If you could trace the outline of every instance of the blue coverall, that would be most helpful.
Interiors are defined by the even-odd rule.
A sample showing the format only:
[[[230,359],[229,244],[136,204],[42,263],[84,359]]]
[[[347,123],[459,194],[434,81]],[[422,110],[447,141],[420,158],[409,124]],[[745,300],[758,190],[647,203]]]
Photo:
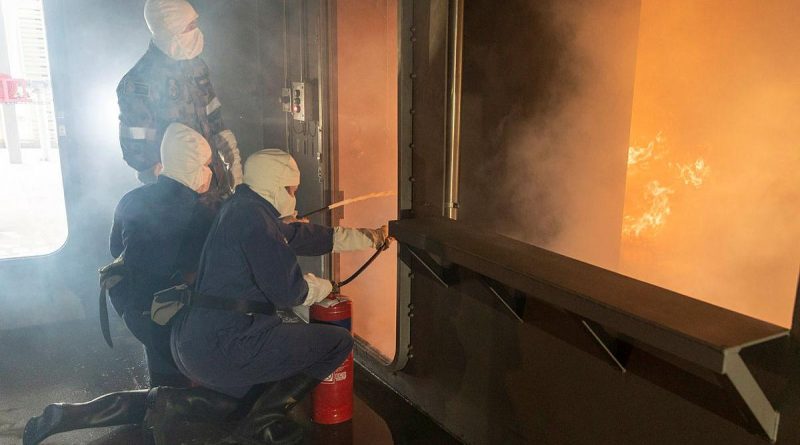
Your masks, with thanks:
[[[149,313],[153,293],[186,281],[196,272],[203,244],[215,214],[206,201],[201,201],[197,193],[179,182],[160,175],[156,183],[142,186],[127,193],[116,207],[110,238],[110,252],[116,258],[124,251],[124,262],[129,275],[110,290],[112,304],[136,338],[145,345],[152,385],[155,376],[163,380],[154,383],[175,385],[188,382],[175,365],[171,354],[169,342],[170,329],[150,321]]]
[[[300,373],[322,380],[337,368],[352,350],[353,338],[346,329],[323,324],[283,323],[277,314],[249,314],[192,307],[178,315],[172,325],[172,350],[178,367],[193,380],[205,386],[235,397],[241,397],[254,385],[284,379]],[[199,293],[221,297],[266,302],[279,309],[302,305],[309,291],[295,255],[316,256],[331,252],[333,245],[333,228],[303,223],[284,224],[274,207],[246,185],[239,185],[234,195],[222,207],[211,228],[201,257],[196,286]]]

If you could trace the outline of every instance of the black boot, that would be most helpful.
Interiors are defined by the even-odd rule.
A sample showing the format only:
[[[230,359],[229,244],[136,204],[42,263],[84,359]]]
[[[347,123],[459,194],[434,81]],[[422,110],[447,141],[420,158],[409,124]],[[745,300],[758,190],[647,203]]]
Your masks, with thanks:
[[[41,415],[30,419],[26,425],[23,435],[23,445],[37,445],[46,438],[57,433],[80,429],[142,423],[145,416],[147,395],[150,390],[136,390],[110,393],[88,402],[75,404],[58,403],[47,406]]]
[[[166,443],[167,429],[178,422],[225,422],[236,410],[240,401],[235,398],[203,387],[187,388],[158,387],[151,390],[147,397],[147,411],[144,422],[145,431],[150,434],[157,445]]]
[[[257,410],[264,411],[273,410],[277,409],[287,413],[301,400],[319,384],[321,381],[303,374],[299,374],[289,378],[269,384],[264,390],[253,405],[252,412]]]
[[[298,444],[303,438],[303,431],[301,427],[287,417],[287,413],[312,390],[319,384],[319,380],[299,374],[290,378],[267,385],[264,391],[256,401],[248,414],[240,423],[235,432],[236,438],[244,443],[279,445]]]

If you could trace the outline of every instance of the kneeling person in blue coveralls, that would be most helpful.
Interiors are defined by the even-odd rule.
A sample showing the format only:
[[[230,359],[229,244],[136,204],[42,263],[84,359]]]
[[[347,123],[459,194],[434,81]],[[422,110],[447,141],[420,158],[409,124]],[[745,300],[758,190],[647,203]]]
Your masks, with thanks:
[[[341,364],[351,351],[354,340],[346,329],[322,324],[283,323],[273,310],[303,305],[309,306],[326,298],[332,290],[332,282],[309,274],[303,275],[297,261],[297,255],[312,256],[338,251],[380,248],[386,240],[386,228],[370,229],[331,228],[303,222],[286,223],[280,219],[295,216],[295,193],[300,181],[300,172],[293,158],[282,150],[268,149],[252,154],[244,165],[244,182],[223,206],[212,226],[202,254],[195,288],[197,294],[267,304],[267,310],[255,313],[211,309],[193,305],[178,314],[173,322],[171,344],[176,363],[183,373],[202,385],[235,397],[242,397],[254,387],[266,383],[265,389],[237,430],[239,443],[294,443],[302,439],[302,429],[285,417],[288,410]]]
[[[111,253],[125,264],[123,278],[111,290],[112,303],[133,335],[145,346],[151,386],[159,388],[113,392],[84,403],[59,403],[48,405],[41,415],[29,420],[23,434],[23,445],[37,445],[52,434],[79,429],[143,423],[159,445],[166,443],[165,432],[174,419],[222,420],[239,408],[239,400],[202,387],[172,388],[163,385],[188,387],[192,384],[177,368],[170,352],[170,329],[151,321],[150,312],[154,292],[181,283],[190,283],[197,269],[204,241],[216,214],[200,197],[210,187],[212,172],[207,168],[213,154],[209,144],[198,132],[182,124],[174,123],[167,127],[161,148],[163,170],[156,183],[142,186],[126,194],[117,206],[110,238]]]

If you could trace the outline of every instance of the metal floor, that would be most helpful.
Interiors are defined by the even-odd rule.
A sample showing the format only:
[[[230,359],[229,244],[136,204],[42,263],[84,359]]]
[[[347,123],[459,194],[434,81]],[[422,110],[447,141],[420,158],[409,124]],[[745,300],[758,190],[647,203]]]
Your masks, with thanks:
[[[90,322],[67,322],[36,328],[26,328],[0,332],[0,445],[18,445],[26,420],[40,413],[47,404],[58,401],[82,402],[112,391],[141,388],[146,383],[143,356],[140,345],[117,324],[115,331],[115,348],[111,351],[103,342],[98,327]],[[372,445],[395,444],[456,444],[460,443],[357,365],[353,420],[336,426],[322,426],[309,421],[310,403],[306,401],[295,408],[291,414],[306,430],[306,444],[368,444]],[[136,445],[142,443],[140,429],[134,425],[63,433],[49,438],[44,444]],[[224,432],[214,427],[196,424],[177,425],[174,444],[215,444],[224,436]]]

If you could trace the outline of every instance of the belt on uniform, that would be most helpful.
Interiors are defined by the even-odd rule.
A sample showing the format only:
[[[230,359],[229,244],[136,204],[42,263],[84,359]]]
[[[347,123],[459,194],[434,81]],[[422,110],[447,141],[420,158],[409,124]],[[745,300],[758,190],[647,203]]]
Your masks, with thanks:
[[[226,298],[199,293],[194,291],[186,284],[182,284],[158,292],[153,295],[153,302],[151,308],[151,319],[158,324],[165,325],[184,307],[197,307],[207,309],[218,310],[248,314],[262,314],[271,315],[275,314],[275,309],[272,304],[236,298]]]

